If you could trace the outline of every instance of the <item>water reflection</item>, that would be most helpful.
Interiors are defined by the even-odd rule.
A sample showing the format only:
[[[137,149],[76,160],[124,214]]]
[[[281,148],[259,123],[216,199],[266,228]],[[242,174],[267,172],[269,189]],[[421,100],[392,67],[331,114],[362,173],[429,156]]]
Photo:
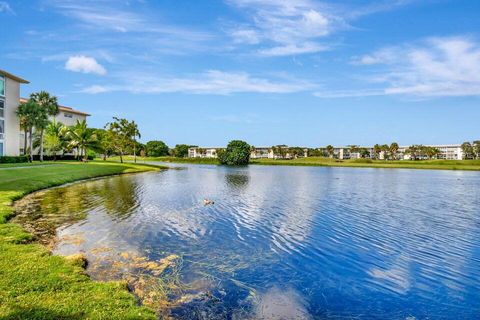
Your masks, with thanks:
[[[180,319],[231,318],[285,319],[332,318],[394,319],[417,318],[473,318],[480,313],[480,174],[472,172],[454,172],[336,168],[264,167],[227,168],[211,166],[188,166],[186,170],[173,170],[161,173],[109,178],[55,189],[33,195],[17,204],[17,221],[36,229],[46,238],[56,231],[58,238],[55,252],[61,254],[85,252],[92,263],[87,271],[95,279],[127,279],[140,297],[156,286],[171,285],[172,294],[145,301],[168,309],[170,314]],[[215,200],[214,206],[203,206],[204,198]]]
[[[249,179],[248,171],[244,171],[229,173],[228,171],[225,175],[225,180],[228,187],[232,189],[233,192],[240,191],[241,191],[248,187],[250,177]]]
[[[126,219],[133,213],[136,206],[138,197],[136,192],[137,184],[135,180],[120,177],[114,180],[108,179],[102,179],[92,183],[79,183],[66,187],[54,188],[47,191],[42,191],[16,202],[16,210],[17,214],[14,221],[24,225],[44,244],[50,243],[58,227],[67,227],[86,218],[91,208],[101,205],[104,212],[112,216],[116,219]]]

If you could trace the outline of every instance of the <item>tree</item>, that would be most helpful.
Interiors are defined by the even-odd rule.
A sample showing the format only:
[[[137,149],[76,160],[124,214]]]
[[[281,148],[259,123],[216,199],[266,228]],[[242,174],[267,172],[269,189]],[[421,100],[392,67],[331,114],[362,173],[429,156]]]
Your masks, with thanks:
[[[123,162],[123,156],[128,149],[132,144],[134,142],[133,137],[134,133],[133,126],[131,122],[126,119],[122,118],[113,117],[113,122],[108,123],[105,127],[107,131],[106,139],[108,139],[111,147],[120,157],[121,164]]]
[[[188,155],[188,150],[191,147],[185,144],[177,144],[173,150],[173,155],[178,158],[186,158]]]
[[[405,153],[409,155],[411,160],[417,160],[418,155],[420,151],[420,146],[416,145],[411,145],[410,147],[406,149]]]
[[[473,142],[475,157],[475,159],[480,159],[480,140],[477,140]]]
[[[379,159],[379,155],[382,150],[382,148],[379,144],[375,144],[373,148],[374,157],[375,159]]]
[[[397,156],[397,153],[399,149],[399,147],[398,143],[394,142],[392,143],[391,143],[388,149],[389,149],[390,157],[391,155],[392,159],[396,160]]]
[[[360,153],[360,149],[358,145],[350,145],[349,148],[351,154],[353,153],[358,154]]]
[[[288,148],[288,152],[291,158],[292,157],[296,159],[300,156],[305,156],[305,150],[303,148],[297,147],[290,147],[292,148]]]
[[[324,153],[322,149],[320,148],[311,148],[309,149],[308,150],[308,156],[311,157],[320,157],[324,156]]]
[[[360,153],[361,158],[370,158],[371,156],[371,154],[369,150],[365,148],[361,148]]]
[[[228,165],[247,165],[249,162],[251,149],[249,144],[243,141],[238,140],[230,141],[225,150],[220,150],[218,153],[218,158],[221,164]]]
[[[109,140],[109,135],[107,131],[104,129],[94,129],[97,140],[97,144],[95,145],[93,150],[101,154],[104,161],[113,153],[114,149],[113,145],[110,139]]]
[[[32,93],[30,96],[30,100],[34,101],[39,107],[39,112],[37,120],[35,125],[36,129],[40,131],[40,161],[43,161],[44,147],[44,132],[49,123],[48,116],[56,116],[59,112],[59,108],[56,96],[51,96],[47,91],[41,91],[37,93]]]
[[[20,104],[16,112],[17,117],[19,118],[22,125],[26,134],[28,131],[29,141],[29,154],[30,162],[34,161],[33,160],[33,129],[37,123],[38,119],[40,115],[40,107],[32,100],[30,99],[26,102]],[[27,151],[25,148],[25,152]]]
[[[66,139],[65,138],[68,129],[61,123],[54,120],[48,124],[45,129],[45,136],[44,140],[45,148],[48,152],[54,156],[54,160],[56,160],[57,153],[61,151],[64,148]]]
[[[463,150],[464,158],[464,159],[468,159],[472,157],[473,156],[475,152],[474,148],[470,142],[464,142],[461,146],[462,152]]]
[[[380,146],[381,148],[381,152],[383,152],[384,158],[383,156],[384,160],[386,160],[390,159],[389,158],[389,146],[386,144]]]
[[[141,134],[140,133],[137,125],[134,121],[127,123],[126,130],[128,131],[128,135],[131,137],[132,141],[134,158],[134,162],[136,163],[136,156],[137,144],[136,137],[141,138]]]
[[[328,145],[327,147],[326,145],[326,150],[330,158],[333,158],[334,152],[334,147],[332,145]]]
[[[93,150],[98,148],[98,142],[96,134],[94,128],[88,128],[85,120],[79,121],[78,119],[76,123],[68,132],[68,135],[70,139],[71,146],[77,148],[78,152],[79,158],[86,160],[87,154],[87,150]]]
[[[438,148],[432,147],[425,147],[424,152],[428,159],[431,159],[437,156],[440,154],[440,150]]]
[[[163,141],[159,141],[153,140],[155,141],[150,141],[146,143],[146,152],[147,156],[152,157],[156,157],[167,156],[169,152],[169,148]]]

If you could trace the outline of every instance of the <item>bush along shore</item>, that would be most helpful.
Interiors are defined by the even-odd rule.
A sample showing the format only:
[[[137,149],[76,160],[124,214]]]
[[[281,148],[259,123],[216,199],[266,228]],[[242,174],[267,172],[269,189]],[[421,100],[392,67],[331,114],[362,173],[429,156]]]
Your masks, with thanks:
[[[125,282],[93,282],[84,272],[85,260],[79,257],[66,258],[52,255],[47,249],[34,241],[33,237],[18,225],[7,222],[13,213],[12,202],[27,194],[42,189],[80,180],[120,174],[157,171],[163,168],[158,166],[104,162],[79,163],[75,162],[60,162],[39,165],[25,166],[19,163],[17,167],[0,165],[0,319],[156,319],[154,310],[140,306],[137,300],[128,290]]]

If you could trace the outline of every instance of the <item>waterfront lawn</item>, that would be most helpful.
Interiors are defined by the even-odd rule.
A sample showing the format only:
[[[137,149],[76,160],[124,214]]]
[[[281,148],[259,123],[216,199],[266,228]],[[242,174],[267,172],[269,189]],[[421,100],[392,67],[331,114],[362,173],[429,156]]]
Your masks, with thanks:
[[[139,306],[134,296],[129,293],[125,283],[117,283],[113,282],[103,283],[91,281],[80,266],[62,257],[51,255],[47,249],[40,245],[31,242],[32,236],[17,225],[6,222],[12,213],[12,202],[26,194],[37,190],[79,180],[102,176],[158,170],[162,167],[155,166],[101,162],[80,163],[76,162],[58,162],[44,166],[22,167],[20,163],[18,168],[0,168],[0,319],[155,319],[154,311]]]
[[[137,157],[137,163],[148,162],[156,162],[177,163],[201,164],[214,165],[218,165],[221,163],[215,158],[179,158],[168,156],[163,157]],[[124,156],[124,161],[133,161],[133,156]],[[112,161],[120,161],[119,157],[112,157],[107,160]]]
[[[360,167],[383,168],[397,168],[420,169],[453,170],[480,170],[480,160],[433,160],[411,161],[409,160],[393,161],[362,159],[343,160],[321,157],[308,157],[306,158],[302,158],[287,160],[261,159],[251,159],[250,163],[258,165],[279,165],[302,166],[323,166],[346,167]]]

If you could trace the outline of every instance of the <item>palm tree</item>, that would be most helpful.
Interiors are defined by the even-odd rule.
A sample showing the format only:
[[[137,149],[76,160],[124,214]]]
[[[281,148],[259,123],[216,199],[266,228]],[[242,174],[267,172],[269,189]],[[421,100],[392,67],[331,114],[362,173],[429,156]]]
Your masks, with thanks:
[[[374,155],[375,159],[378,159],[379,157],[380,152],[382,151],[382,147],[378,144],[375,144],[373,148]]]
[[[40,107],[31,99],[26,102],[20,104],[16,112],[17,117],[19,117],[21,123],[25,131],[28,132],[29,140],[29,154],[30,162],[33,162],[33,128],[38,124],[38,120],[41,116]],[[25,152],[27,151],[25,148]]]
[[[28,142],[29,122],[27,111],[27,108],[23,106],[23,102],[18,108],[16,112],[16,114],[19,119],[20,127],[24,134],[24,139],[23,154],[25,155],[27,154]]]
[[[419,151],[419,146],[415,145],[411,145],[405,152],[405,153],[410,155],[410,159],[412,160],[416,160],[417,158],[418,153],[420,150]]]
[[[389,152],[391,156],[394,160],[396,160],[396,156],[399,149],[399,145],[395,142],[393,142],[389,147]]]
[[[334,152],[334,147],[332,145],[328,145],[327,147],[326,145],[326,150],[329,155],[330,158],[333,158]]]
[[[43,161],[44,147],[44,133],[45,129],[49,122],[48,120],[49,116],[56,116],[59,112],[59,107],[57,102],[57,98],[44,91],[41,91],[37,93],[32,93],[30,96],[30,100],[34,101],[40,108],[39,113],[39,117],[35,125],[36,129],[40,130],[40,161]]]
[[[134,120],[133,122],[128,123],[127,127],[128,133],[128,134],[131,138],[133,141],[133,145],[134,161],[136,164],[136,137],[141,138],[141,134],[140,133],[137,125]]]
[[[85,120],[80,121],[78,119],[76,123],[68,132],[68,135],[71,141],[70,142],[71,146],[77,148],[79,157],[86,161],[87,150],[96,148],[98,143],[97,137],[94,129],[88,128]]]
[[[475,159],[479,159],[480,157],[480,140],[477,140],[473,142],[475,157]]]
[[[433,157],[439,156],[437,155],[441,152],[440,151],[438,148],[432,147],[425,147],[425,149],[424,151],[430,161]]]
[[[382,145],[381,146],[381,152],[385,153],[384,154],[384,160],[388,160],[389,156],[389,146],[386,144]]]
[[[66,133],[68,132],[66,127],[61,123],[53,120],[46,126],[45,131],[45,146],[46,150],[54,156],[54,162],[56,159],[57,153],[64,148],[66,139],[65,138]]]
[[[466,159],[470,158],[473,153],[474,153],[474,149],[471,143],[469,142],[464,142],[461,146],[462,152],[463,150],[464,158],[465,159]]]

